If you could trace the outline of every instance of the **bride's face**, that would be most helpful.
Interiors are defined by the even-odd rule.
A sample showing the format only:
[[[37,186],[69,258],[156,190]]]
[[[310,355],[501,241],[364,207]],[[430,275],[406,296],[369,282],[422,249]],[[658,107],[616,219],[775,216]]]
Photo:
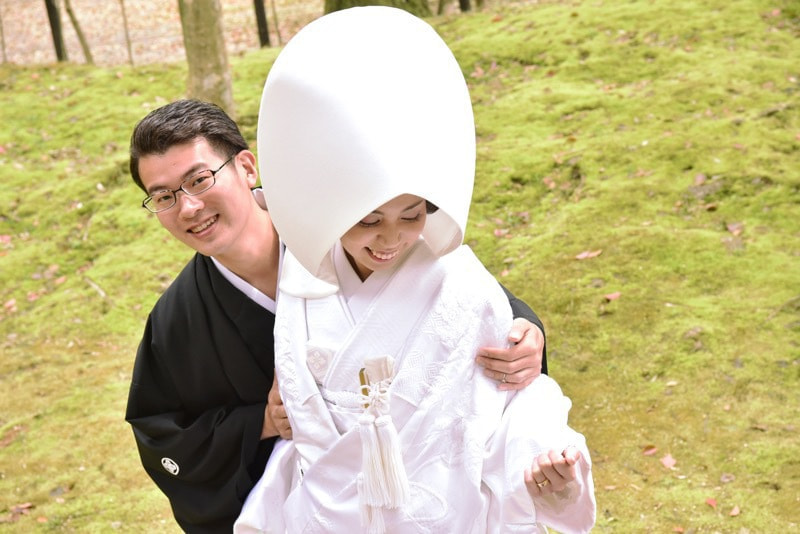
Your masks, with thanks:
[[[361,279],[364,280],[374,271],[387,268],[397,263],[417,240],[425,225],[426,217],[426,204],[424,199],[415,195],[403,194],[380,206],[366,216],[343,235],[341,242],[351,264]]]

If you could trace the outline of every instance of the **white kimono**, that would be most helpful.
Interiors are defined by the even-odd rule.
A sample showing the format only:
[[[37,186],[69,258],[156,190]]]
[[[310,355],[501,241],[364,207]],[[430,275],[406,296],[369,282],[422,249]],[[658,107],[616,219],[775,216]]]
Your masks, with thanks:
[[[325,292],[318,278],[311,277],[287,251],[284,263],[275,329],[275,357],[281,392],[292,424],[294,439],[276,446],[265,473],[248,497],[234,532],[307,533],[370,532],[362,519],[363,503],[359,501],[359,476],[362,471],[362,446],[358,423],[366,400],[360,393],[359,372],[366,358],[388,354],[395,359],[395,374],[388,391],[390,414],[397,433],[410,492],[404,505],[380,510],[386,533],[471,533],[540,532],[549,526],[563,532],[586,532],[594,525],[595,507],[590,458],[583,436],[566,425],[571,403],[553,380],[544,375],[520,392],[500,392],[495,382],[485,378],[473,359],[481,346],[505,346],[512,319],[509,303],[499,286],[466,245],[437,259],[422,239],[394,270],[374,272],[361,284],[338,244],[323,263],[323,272],[341,288],[335,294],[319,298],[302,298]],[[562,450],[572,444],[582,452],[576,479],[562,492],[533,500],[525,489],[524,472],[536,456],[551,449]]]

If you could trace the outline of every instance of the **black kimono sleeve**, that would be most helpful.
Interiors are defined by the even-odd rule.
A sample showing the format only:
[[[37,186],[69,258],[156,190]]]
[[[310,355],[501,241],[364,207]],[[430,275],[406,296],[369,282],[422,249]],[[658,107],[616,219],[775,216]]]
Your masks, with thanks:
[[[514,296],[506,287],[501,284],[500,285],[509,300],[514,318],[522,318],[526,319],[540,328],[545,339],[545,343],[543,347],[543,351],[541,369],[542,374],[548,374],[546,355],[546,336],[543,324],[533,310],[523,301]]]
[[[263,472],[276,438],[260,440],[268,391],[271,385],[274,364],[271,335],[274,318],[222,279],[200,258],[190,264],[190,273],[183,272],[163,296],[150,315],[136,358],[125,419],[131,424],[144,469],[170,501],[174,516],[182,529],[190,533],[230,532],[248,493]]]

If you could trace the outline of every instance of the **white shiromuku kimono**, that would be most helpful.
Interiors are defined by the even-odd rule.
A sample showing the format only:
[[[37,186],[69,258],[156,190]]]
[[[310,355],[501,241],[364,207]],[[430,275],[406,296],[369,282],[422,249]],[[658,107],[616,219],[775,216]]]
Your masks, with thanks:
[[[410,492],[404,506],[379,509],[387,533],[441,532],[445,533],[538,532],[549,526],[563,532],[587,532],[594,523],[595,506],[589,454],[583,436],[566,425],[571,403],[553,380],[543,374],[521,392],[503,392],[478,369],[473,359],[481,346],[505,346],[512,319],[508,301],[499,286],[466,245],[438,259],[421,239],[398,267],[389,271],[375,271],[361,284],[338,244],[323,262],[322,275],[312,276],[287,252],[284,263],[275,330],[275,354],[281,392],[294,432],[293,441],[276,446],[265,473],[248,498],[234,532],[306,533],[367,532],[358,485],[363,463],[359,419],[365,409],[358,374],[367,358],[388,354],[395,359],[395,373],[387,392],[389,411],[398,436]],[[524,483],[524,471],[538,455],[551,449],[562,450],[572,444],[583,454],[577,466],[577,479],[561,492],[532,501]],[[313,298],[325,277],[338,280],[339,291],[326,297]]]
[[[401,9],[371,6],[336,11],[314,20],[294,36],[271,66],[262,94],[258,128],[259,161],[270,217],[287,248],[282,268],[275,324],[275,360],[281,394],[293,431],[293,440],[276,445],[262,478],[250,494],[235,528],[236,532],[309,533],[493,533],[542,531],[547,525],[564,532],[585,532],[593,526],[595,507],[589,455],[583,437],[566,425],[570,402],[552,379],[542,376],[520,392],[500,392],[474,363],[480,346],[504,347],[513,318],[502,289],[463,243],[475,172],[475,127],[468,88],[459,64],[431,25]],[[338,240],[367,214],[404,193],[426,200],[426,218],[420,239],[405,256],[371,273],[362,284],[347,260]],[[524,485],[524,472],[542,452],[563,450],[572,444],[582,452],[576,478],[564,491],[532,500]],[[360,369],[368,368],[369,387],[362,391]],[[385,363],[385,373],[372,374],[375,361]]]

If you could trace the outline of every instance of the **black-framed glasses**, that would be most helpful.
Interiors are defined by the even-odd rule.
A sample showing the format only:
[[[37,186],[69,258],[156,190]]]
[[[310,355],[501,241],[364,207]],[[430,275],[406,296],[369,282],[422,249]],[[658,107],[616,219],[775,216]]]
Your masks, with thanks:
[[[174,206],[177,202],[177,192],[181,191],[190,196],[198,195],[210,189],[215,184],[216,176],[236,155],[232,155],[215,170],[203,170],[187,178],[183,181],[178,189],[158,191],[143,200],[142,206],[152,213],[158,213],[166,210]]]

